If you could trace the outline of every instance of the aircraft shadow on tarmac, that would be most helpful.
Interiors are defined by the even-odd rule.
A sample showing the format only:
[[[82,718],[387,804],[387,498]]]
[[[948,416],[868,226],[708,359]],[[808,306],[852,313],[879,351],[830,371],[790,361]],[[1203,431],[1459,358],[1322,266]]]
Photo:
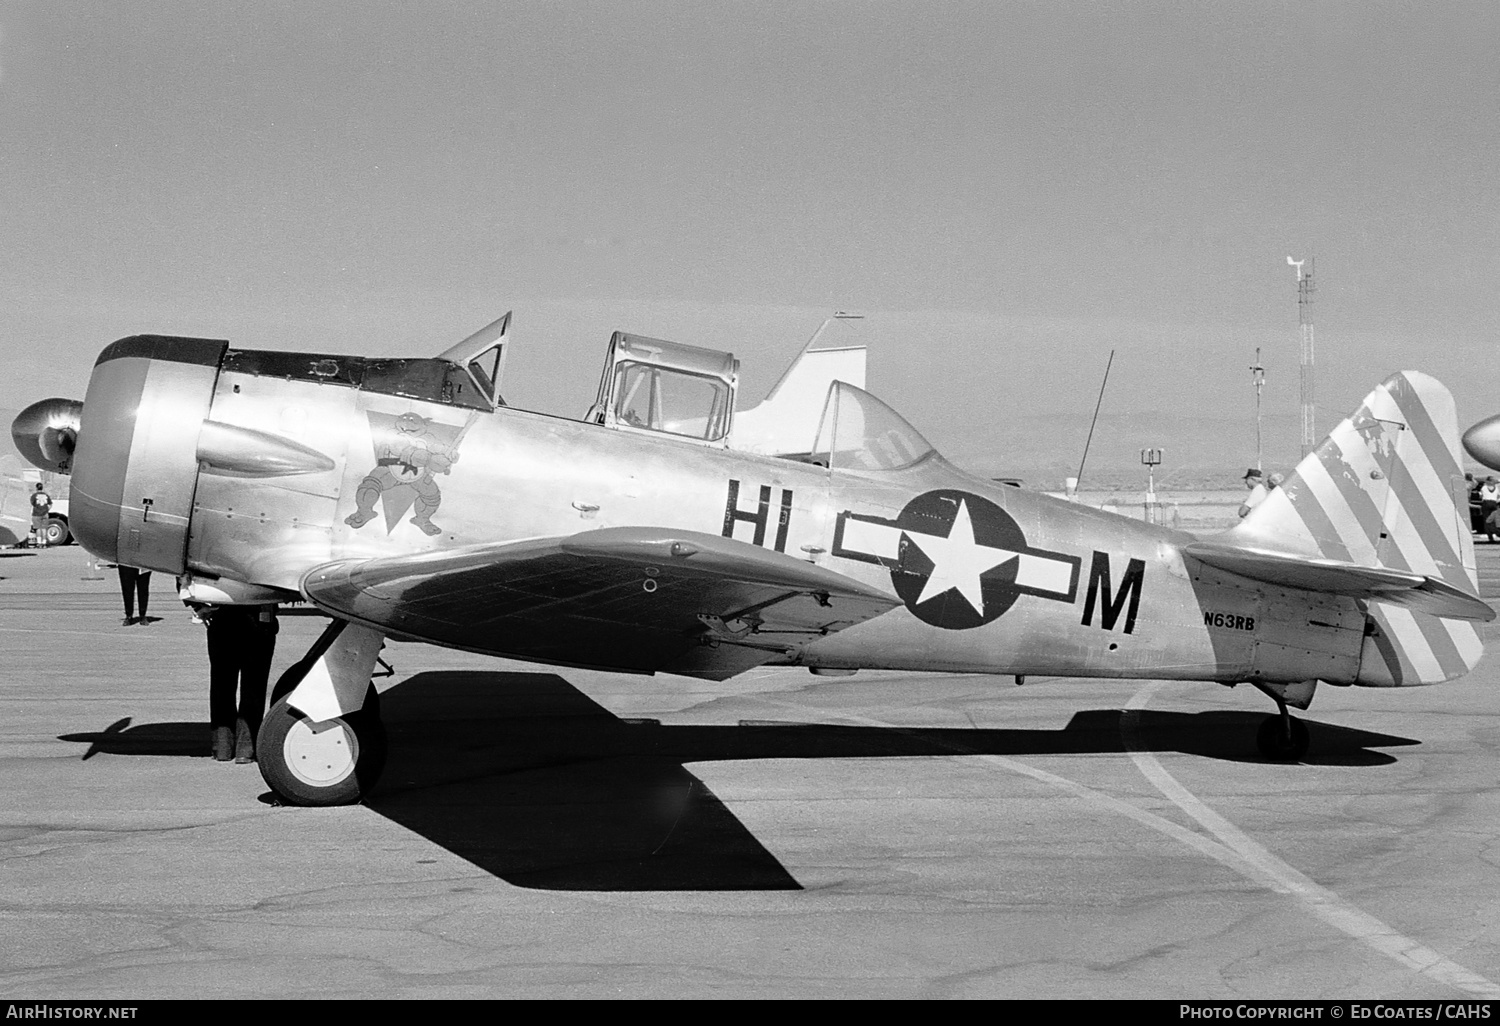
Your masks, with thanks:
[[[707,890],[798,889],[797,881],[685,764],[735,760],[990,755],[1021,756],[1125,752],[1120,709],[1081,710],[1060,730],[977,728],[908,728],[757,722],[734,725],[668,725],[619,718],[551,672],[421,672],[381,694],[381,709],[391,746],[382,780],[365,800],[367,807],[514,885],[549,889],[610,890]],[[1217,711],[1194,713],[1144,710],[1135,725],[1136,743],[1146,751],[1184,753],[1237,762],[1261,762],[1253,737],[1265,713]],[[63,740],[89,744],[85,759],[97,754],[207,756],[209,731],[205,722],[131,725],[126,718],[100,732],[62,735]],[[1312,747],[1307,764],[1377,767],[1397,760],[1373,749],[1418,744],[1416,740],[1310,721]]]

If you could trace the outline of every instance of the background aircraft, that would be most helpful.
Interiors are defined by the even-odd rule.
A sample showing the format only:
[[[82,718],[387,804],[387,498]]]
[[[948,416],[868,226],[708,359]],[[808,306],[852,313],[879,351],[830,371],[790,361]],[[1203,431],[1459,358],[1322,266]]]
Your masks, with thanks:
[[[1237,528],[1208,540],[974,477],[952,466],[901,416],[852,382],[827,380],[854,365],[812,343],[769,400],[796,409],[736,426],[737,363],[731,354],[615,332],[593,406],[581,422],[509,408],[500,398],[510,315],[435,358],[387,359],[247,350],[214,340],[147,335],[121,339],[99,354],[84,402],[48,399],[25,410],[12,425],[18,448],[40,468],[72,472],[72,531],[98,557],[179,575],[183,597],[216,602],[310,601],[332,618],[318,642],[278,681],[257,745],[264,778],[286,800],[310,805],[354,802],[375,783],[385,746],[371,674],[386,637],[562,665],[726,679],[760,664],[800,665],[822,675],[868,668],[1251,682],[1278,705],[1257,736],[1268,757],[1300,759],[1309,736],[1287,707],[1307,708],[1318,683],[1388,687],[1436,683],[1467,673],[1483,652],[1472,622],[1495,617],[1478,595],[1452,398],[1439,382],[1414,371],[1390,376]],[[802,410],[810,391],[827,392],[816,422]]]
[[[1482,420],[1465,431],[1462,440],[1463,446],[1474,459],[1490,469],[1500,470],[1500,414],[1496,414]]]

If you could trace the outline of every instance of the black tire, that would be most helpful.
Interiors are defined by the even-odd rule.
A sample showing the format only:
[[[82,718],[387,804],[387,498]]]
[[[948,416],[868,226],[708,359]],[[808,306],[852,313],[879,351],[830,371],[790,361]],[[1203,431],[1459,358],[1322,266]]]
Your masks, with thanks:
[[[1290,739],[1284,734],[1281,715],[1273,715],[1264,720],[1257,732],[1257,746],[1262,755],[1273,761],[1298,762],[1304,758],[1310,747],[1310,736],[1307,726],[1300,720],[1293,717],[1290,721]]]
[[[372,685],[363,708],[354,713],[317,723],[291,707],[285,696],[271,705],[257,736],[257,760],[266,783],[288,804],[307,806],[330,806],[356,804],[373,788],[384,766],[387,741],[379,713],[378,695]]]
[[[41,529],[41,542],[47,546],[61,546],[67,544],[71,537],[67,523],[61,519],[48,517],[44,522]]]

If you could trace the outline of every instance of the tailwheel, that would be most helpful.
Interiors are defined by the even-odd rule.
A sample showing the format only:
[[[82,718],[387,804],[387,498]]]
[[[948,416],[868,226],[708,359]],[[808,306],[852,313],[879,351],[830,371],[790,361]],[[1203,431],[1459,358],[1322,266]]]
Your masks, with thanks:
[[[1257,734],[1257,746],[1262,755],[1273,761],[1298,762],[1307,754],[1310,743],[1310,735],[1307,727],[1302,721],[1284,713],[1268,717],[1261,725]]]
[[[363,708],[327,721],[314,721],[290,706],[285,695],[270,707],[257,738],[257,758],[265,781],[278,795],[291,804],[307,806],[331,806],[357,803],[374,785],[382,769],[386,750],[385,732],[379,716],[378,695],[371,686]]]

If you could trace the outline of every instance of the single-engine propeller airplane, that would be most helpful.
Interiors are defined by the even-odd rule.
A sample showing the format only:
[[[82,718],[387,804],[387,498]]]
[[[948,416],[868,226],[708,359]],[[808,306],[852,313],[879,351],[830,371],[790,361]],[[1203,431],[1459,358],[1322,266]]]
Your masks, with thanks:
[[[1392,687],[1431,684],[1466,674],[1483,654],[1474,623],[1496,615],[1479,597],[1453,400],[1442,384],[1416,371],[1393,374],[1234,529],[1207,539],[974,477],[949,464],[909,423],[843,372],[864,364],[813,343],[765,405],[736,415],[738,364],[733,355],[619,332],[612,335],[595,403],[581,422],[507,407],[500,396],[510,314],[435,358],[391,359],[251,350],[212,340],[142,334],[109,344],[97,358],[84,402],[48,399],[25,410],[12,427],[18,446],[37,467],[72,474],[72,531],[97,557],[176,575],[185,598],[228,604],[307,600],[332,619],[311,649],[278,681],[256,746],[264,779],[286,801],[316,806],[356,802],[376,783],[386,745],[371,675],[387,637],[558,665],[725,680],[760,664],[802,666],[822,675],[876,668],[1014,675],[1181,679],[1254,684],[1277,704],[1257,735],[1267,758],[1301,759],[1310,735],[1287,707],[1307,709],[1317,684]]]

